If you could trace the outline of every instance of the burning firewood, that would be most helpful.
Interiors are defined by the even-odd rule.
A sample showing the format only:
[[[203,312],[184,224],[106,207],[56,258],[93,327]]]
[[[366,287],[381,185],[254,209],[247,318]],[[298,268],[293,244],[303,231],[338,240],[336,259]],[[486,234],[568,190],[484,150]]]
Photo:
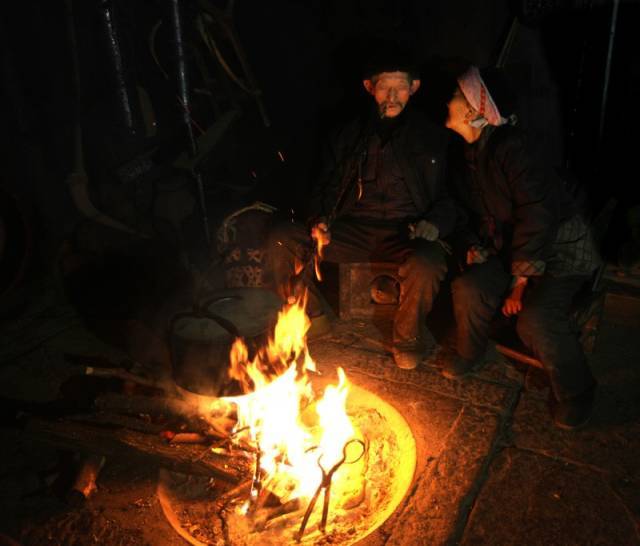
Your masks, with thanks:
[[[254,514],[254,528],[256,531],[260,531],[264,529],[272,522],[282,517],[294,514],[298,517],[303,508],[303,504],[300,499],[296,498],[283,504],[279,504],[274,507],[264,507]]]
[[[202,457],[202,447],[189,444],[168,445],[157,436],[138,432],[123,428],[106,428],[70,421],[53,421],[37,418],[28,419],[24,432],[33,438],[55,447],[75,450],[87,453],[93,453],[115,458],[137,459],[145,463],[164,467],[185,473],[216,478],[230,484],[237,484],[246,480],[251,474],[250,466],[245,457],[232,456],[208,452],[208,457]]]
[[[176,433],[169,439],[168,444],[201,444],[206,443],[208,439],[207,436],[197,433],[193,433],[188,432],[184,433]]]
[[[97,478],[107,459],[102,455],[91,454],[85,457],[77,474],[76,479],[71,489],[67,495],[67,502],[72,505],[77,505],[81,504],[93,494],[97,489],[96,482]]]
[[[124,415],[113,412],[101,411],[89,414],[84,414],[72,415],[68,417],[69,420],[81,423],[118,428],[123,428],[147,434],[157,434],[161,433],[164,427],[160,424],[153,423],[146,419],[135,416]]]
[[[131,372],[123,368],[104,368],[88,366],[85,369],[85,374],[89,376],[108,378],[114,378],[121,379],[126,382],[134,383],[143,386],[163,390],[169,394],[174,394],[175,390],[171,382],[156,378],[147,378]]]
[[[227,438],[231,430],[235,424],[235,420],[223,412],[210,411],[206,412],[192,402],[188,402],[178,398],[166,397],[156,397],[137,395],[130,396],[112,393],[107,393],[96,398],[95,406],[101,410],[121,412],[131,415],[140,415],[171,416],[183,419],[190,424],[192,429],[201,430],[210,436],[221,438]]]

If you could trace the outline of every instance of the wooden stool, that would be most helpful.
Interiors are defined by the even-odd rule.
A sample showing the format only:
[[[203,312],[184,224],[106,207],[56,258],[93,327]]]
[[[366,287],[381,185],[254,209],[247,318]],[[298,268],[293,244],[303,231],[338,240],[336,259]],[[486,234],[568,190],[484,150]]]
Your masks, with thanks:
[[[400,292],[398,274],[398,265],[393,263],[379,262],[377,263],[365,263],[323,264],[323,272],[326,272],[323,292],[338,315],[342,319],[381,317],[392,317],[396,311]],[[571,314],[576,330],[580,332],[580,340],[585,354],[589,355],[594,353],[604,305],[605,292],[599,288],[599,282],[592,284],[586,283],[584,288],[574,297]],[[524,345],[515,331],[514,320],[505,318],[499,313],[491,324],[490,337],[495,343],[497,351],[509,358],[534,367],[543,368],[542,364]],[[449,297],[439,305],[451,305]],[[448,292],[446,288],[440,292]]]
[[[595,290],[587,284],[574,298],[570,318],[576,330],[580,332],[579,338],[585,354],[589,355],[594,353],[605,301],[605,290]],[[490,336],[495,342],[497,351],[509,358],[534,367],[543,368],[542,364],[524,345],[516,333],[513,320],[506,319],[500,315],[492,324]]]
[[[326,288],[322,291],[329,302],[336,311],[340,319],[365,318],[376,316],[393,316],[397,308],[400,291],[398,276],[398,265],[393,263],[380,262],[376,263],[345,263],[339,264],[323,263],[323,274],[326,280],[319,286]]]

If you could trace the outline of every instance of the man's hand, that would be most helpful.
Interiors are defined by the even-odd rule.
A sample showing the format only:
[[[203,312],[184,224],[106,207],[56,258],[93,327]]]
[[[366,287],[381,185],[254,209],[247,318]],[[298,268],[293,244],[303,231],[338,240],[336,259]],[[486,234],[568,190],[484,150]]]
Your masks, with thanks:
[[[510,294],[506,297],[502,307],[502,313],[507,317],[516,315],[523,309],[522,301],[522,297],[527,284],[528,278],[526,277],[516,277],[513,282]]]
[[[331,242],[331,233],[328,226],[323,220],[314,224],[311,228],[311,237],[315,242],[316,240],[317,248],[320,249],[327,245]]]
[[[316,246],[313,258],[314,269],[317,280],[321,282],[322,278],[320,267],[320,263],[324,258],[323,248],[331,242],[331,234],[327,224],[321,220],[313,225],[311,228],[311,237],[315,243]]]
[[[419,220],[418,222],[409,225],[409,239],[421,238],[429,241],[436,241],[439,236],[439,229],[433,224],[425,220]]]
[[[466,257],[466,261],[467,265],[477,264],[481,264],[486,262],[489,255],[489,251],[485,248],[481,246],[477,245],[473,245],[467,250]]]

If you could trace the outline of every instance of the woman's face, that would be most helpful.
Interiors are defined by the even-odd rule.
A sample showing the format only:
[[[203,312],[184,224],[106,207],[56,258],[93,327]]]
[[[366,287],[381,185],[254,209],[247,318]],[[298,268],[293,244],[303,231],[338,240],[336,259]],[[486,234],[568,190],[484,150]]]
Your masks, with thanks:
[[[469,114],[472,109],[459,87],[457,87],[452,97],[448,103],[448,115],[445,125],[448,128],[462,134],[468,130],[468,124]]]

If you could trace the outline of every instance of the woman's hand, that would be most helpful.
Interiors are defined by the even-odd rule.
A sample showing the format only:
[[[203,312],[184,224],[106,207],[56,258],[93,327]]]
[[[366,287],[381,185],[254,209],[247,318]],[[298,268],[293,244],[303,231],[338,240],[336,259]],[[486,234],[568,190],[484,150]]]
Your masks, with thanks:
[[[473,245],[467,250],[466,257],[466,261],[467,265],[477,264],[481,264],[486,262],[488,258],[489,254],[489,250],[481,246],[477,245]]]
[[[505,299],[502,308],[502,313],[507,317],[516,315],[523,309],[522,298],[528,279],[527,277],[515,277],[510,293]]]

